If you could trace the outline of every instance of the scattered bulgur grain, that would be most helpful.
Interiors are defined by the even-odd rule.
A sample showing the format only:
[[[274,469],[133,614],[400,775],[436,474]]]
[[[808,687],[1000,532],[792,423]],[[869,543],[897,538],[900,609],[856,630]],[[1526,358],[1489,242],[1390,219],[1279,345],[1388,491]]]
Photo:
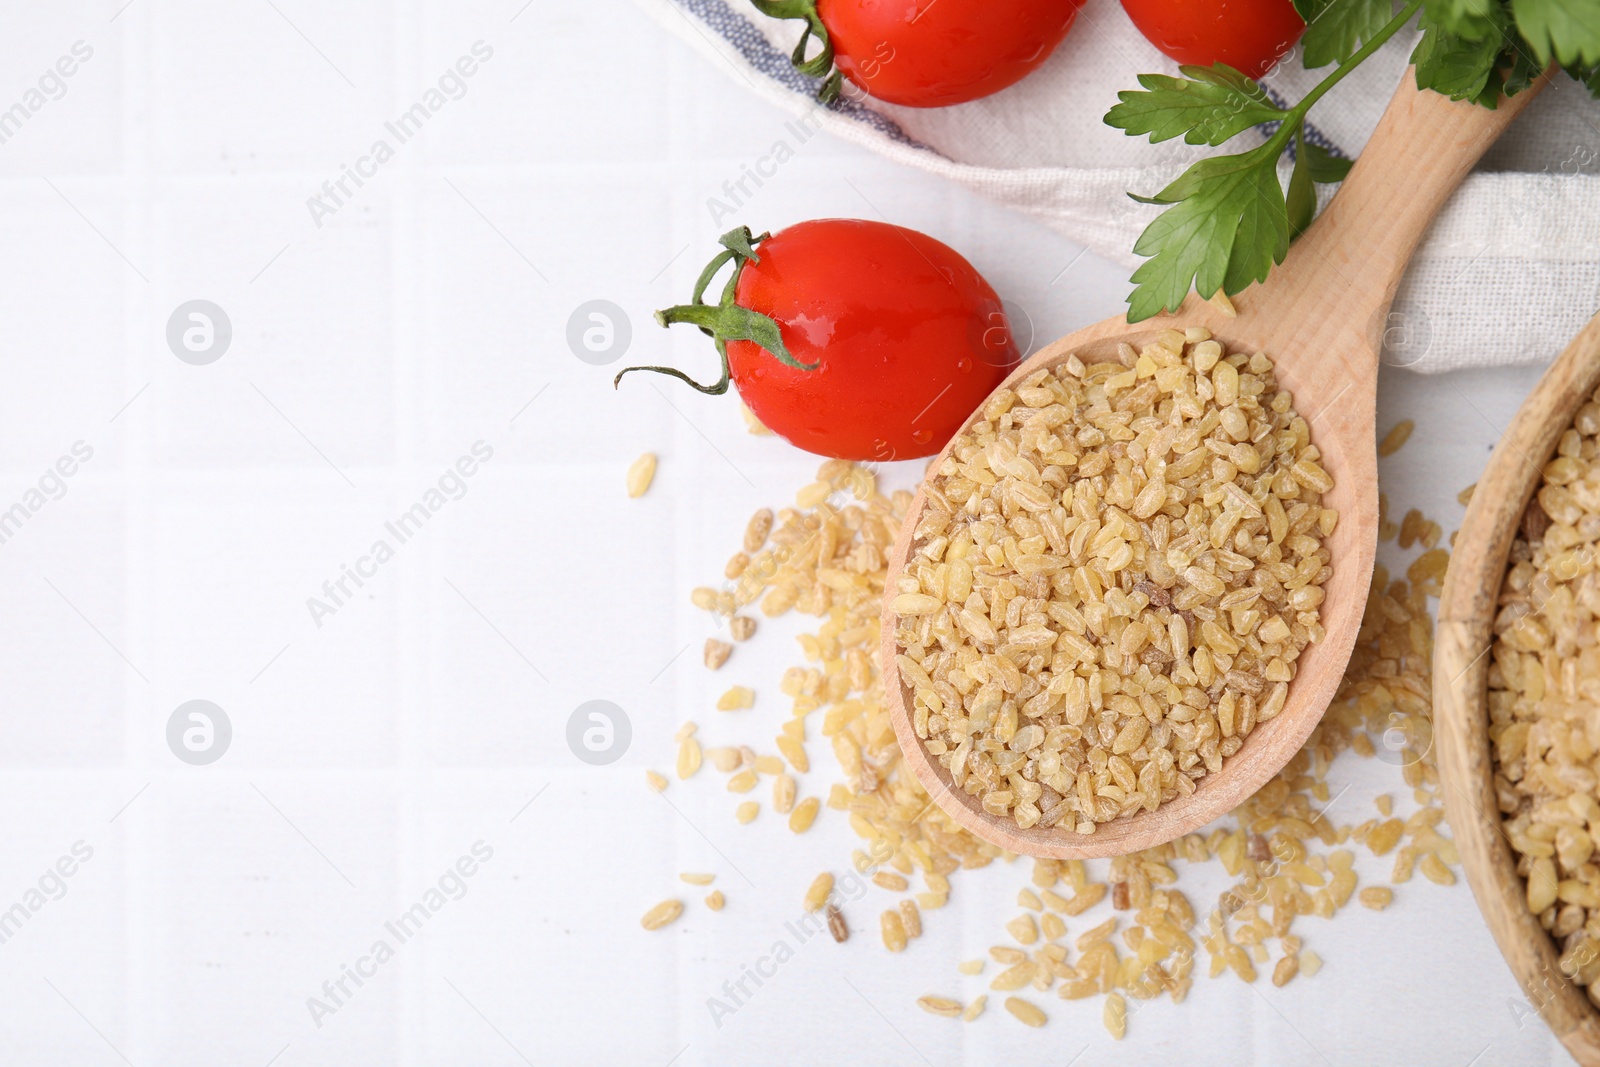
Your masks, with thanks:
[[[894,872],[885,870],[879,870],[874,874],[872,879],[874,883],[885,889],[896,892],[901,892],[907,890],[909,883],[904,877]]]
[[[1248,984],[1254,982],[1257,976],[1249,954],[1243,946],[1236,944],[1226,946],[1224,957],[1227,966],[1232,969],[1239,978]]]
[[[773,512],[769,509],[763,508],[754,513],[748,522],[743,537],[743,550],[748,553],[756,553],[765,546],[773,526]]]
[[[759,778],[755,769],[751,768],[737,772],[729,778],[726,784],[728,791],[736,793],[747,793],[753,790],[759,783]]]
[[[648,452],[643,454],[631,464],[627,472],[626,481],[627,494],[631,498],[638,498],[644,495],[652,483],[657,467],[657,456]]]
[[[1024,945],[1030,945],[1036,943],[1039,938],[1039,931],[1033,916],[1029,914],[1021,914],[1006,924],[1006,928],[1015,940]]]
[[[1367,837],[1366,844],[1375,856],[1381,856],[1391,851],[1400,840],[1405,826],[1398,818],[1391,818],[1375,827]]]
[[[981,959],[977,959],[964,961],[958,964],[957,969],[960,974],[968,976],[975,976],[981,974],[985,965],[985,961]]]
[[[1107,892],[1107,885],[1103,883],[1095,883],[1088,886],[1067,901],[1063,910],[1064,914],[1075,916],[1081,914],[1099,903],[1105,896]]]
[[[691,736],[682,739],[680,745],[676,763],[676,771],[680,780],[687,779],[692,776],[699,770],[702,760],[701,748],[695,739]]]
[[[1455,883],[1456,877],[1452,871],[1441,861],[1437,854],[1431,852],[1423,855],[1419,867],[1424,876],[1434,883],[1442,885],[1451,885]],[[1596,894],[1594,899],[1600,906],[1600,894]]]
[[[1015,997],[1008,997],[1004,1003],[1005,1008],[1016,1018],[1027,1026],[1036,1028],[1044,1026],[1047,1021],[1047,1017],[1043,1011],[1031,1002]]]
[[[1377,453],[1379,457],[1387,457],[1396,453],[1405,445],[1414,429],[1415,425],[1413,420],[1405,419],[1395,424],[1381,440],[1378,446]]]
[[[732,651],[732,645],[713,638],[708,638],[704,647],[704,663],[709,669],[716,670],[725,664]]]
[[[683,872],[678,876],[683,883],[699,886],[710,885],[715,879],[715,874],[711,873],[695,872]]]
[[[641,919],[641,924],[645,930],[655,930],[670,924],[680,917],[684,909],[682,901],[675,899],[669,899],[661,902],[647,911]]]
[[[1114,1039],[1121,1040],[1126,1034],[1126,1003],[1122,995],[1117,993],[1112,993],[1107,998],[1104,1005],[1102,1014],[1104,1026]]]
[[[831,935],[836,943],[844,943],[848,938],[849,934],[847,925],[839,908],[835,905],[829,904],[825,912],[827,924]]]
[[[1103,922],[1080,935],[1076,942],[1076,946],[1080,952],[1085,952],[1096,945],[1109,940],[1115,931],[1117,922],[1117,917],[1113,916]]]
[[[962,1019],[967,1022],[971,1022],[983,1014],[987,1003],[987,994],[980,994],[969,1004],[962,1014]]]
[[[1246,854],[1249,859],[1259,862],[1264,862],[1273,859],[1273,855],[1270,844],[1265,836],[1261,834],[1250,834],[1246,842]]]
[[[902,899],[898,904],[902,925],[908,938],[916,939],[922,935],[922,927],[921,916],[915,901],[908,899]]]
[[[819,809],[820,803],[817,797],[808,797],[798,803],[791,813],[788,821],[790,830],[796,833],[802,833],[809,829],[814,821]]]
[[[745,642],[753,636],[757,628],[757,622],[752,616],[736,615],[729,620],[729,633],[736,642]]]
[[[1398,535],[1398,544],[1401,549],[1410,549],[1418,540],[1422,519],[1421,512],[1416,509],[1409,509],[1400,523]]]
[[[1280,959],[1274,968],[1272,976],[1273,986],[1282,987],[1295,977],[1299,968],[1299,958],[1294,955],[1287,955]]]
[[[776,738],[776,744],[781,754],[797,772],[804,773],[810,770],[809,758],[801,741],[789,735],[785,734]]]
[[[830,496],[834,488],[829,482],[820,480],[807,485],[796,493],[796,504],[803,509],[813,508],[822,503]]]
[[[668,784],[668,780],[664,776],[653,770],[647,770],[646,774],[647,782],[651,788],[658,792],[665,790]]]
[[[746,801],[739,804],[736,809],[736,820],[742,824],[748,824],[756,818],[760,810],[758,802],[752,801]]]
[[[724,894],[719,890],[710,893],[705,899],[705,903],[710,910],[715,911],[722,911],[726,902]]]
[[[1027,962],[1021,986],[1072,999],[1118,993],[1143,999],[1165,992],[1181,1003],[1192,987],[1195,954],[1204,946],[1221,972],[1232,965],[1226,947],[1233,938],[1250,978],[1271,959],[1294,955],[1308,978],[1322,965],[1289,930],[1297,914],[1335,915],[1337,891],[1354,893],[1350,845],[1365,844],[1380,820],[1356,828],[1332,822],[1327,768],[1346,749],[1364,757],[1393,752],[1407,787],[1436,808],[1438,783],[1428,724],[1432,643],[1430,601],[1437,597],[1448,552],[1428,551],[1399,575],[1377,566],[1368,608],[1342,687],[1311,739],[1283,772],[1232,814],[1238,830],[1225,825],[1112,863],[1110,875],[1079,861],[1034,863],[1032,881],[1044,909],[1037,919],[1046,941],[1029,949],[997,945],[1008,969]],[[854,494],[856,503],[835,495],[808,511],[785,507],[775,518],[731,591],[695,598],[729,619],[754,602],[769,616],[801,612],[819,620],[801,640],[806,662],[785,673],[780,690],[793,709],[779,736],[806,742],[809,723],[835,757],[814,769],[832,778],[825,792],[829,807],[844,814],[865,843],[853,856],[854,869],[924,877],[928,891],[914,894],[921,918],[946,904],[957,871],[987,865],[1001,854],[948,820],[900,763],[876,665],[885,558],[897,538],[911,494],[880,495],[868,472],[825,463],[816,480]],[[1110,884],[1122,885],[1130,925],[1114,941],[1109,930],[1067,965],[1067,947],[1051,934],[1060,916],[1090,914],[1105,906]],[[1404,811],[1396,867],[1423,844],[1446,864],[1456,862],[1454,844]],[[1185,897],[1189,866],[1217,860],[1236,881],[1216,905]],[[1254,864],[1246,856],[1250,830],[1267,836],[1274,858]],[[1331,517],[1316,507],[1301,517],[1315,534],[1332,531]],[[746,748],[736,768],[755,767],[757,756]],[[1308,871],[1325,881],[1321,889],[1306,884]],[[1257,625],[1279,634],[1270,618]],[[1281,951],[1266,952],[1273,937]]]
[[[755,699],[755,694],[754,690],[744,686],[733,686],[723,693],[716,705],[718,711],[731,711],[748,709],[754,705]]]
[[[1360,904],[1372,910],[1381,911],[1388,907],[1393,899],[1393,891],[1385,887],[1368,887],[1361,890],[1359,895]]]
[[[795,803],[797,788],[795,780],[787,774],[780,774],[774,779],[773,788],[773,809],[779,814],[789,814],[793,809]]]
[[[816,876],[805,894],[804,901],[805,910],[812,912],[818,911],[826,905],[834,887],[834,876],[829,872],[822,872]]]
[[[898,910],[886,910],[881,915],[880,922],[882,939],[885,946],[890,952],[901,952],[906,948],[908,938]]]
[[[960,1002],[949,998],[931,995],[926,995],[918,998],[918,1005],[931,1014],[949,1018],[956,1018],[962,1015],[963,1007]]]

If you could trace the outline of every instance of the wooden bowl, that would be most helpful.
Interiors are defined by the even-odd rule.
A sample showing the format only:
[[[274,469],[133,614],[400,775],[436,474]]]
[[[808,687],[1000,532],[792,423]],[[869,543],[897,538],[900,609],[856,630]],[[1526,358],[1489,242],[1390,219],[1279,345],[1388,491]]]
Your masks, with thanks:
[[[1600,319],[1597,315],[1549,368],[1500,440],[1473,495],[1457,539],[1441,597],[1433,679],[1435,729],[1446,813],[1472,891],[1498,946],[1531,1003],[1579,1064],[1600,1064],[1600,1016],[1583,989],[1562,975],[1557,945],[1526,906],[1525,884],[1504,831],[1493,788],[1494,767],[1489,748],[1487,682],[1493,620],[1512,542],[1547,461],[1579,408],[1600,384]]]

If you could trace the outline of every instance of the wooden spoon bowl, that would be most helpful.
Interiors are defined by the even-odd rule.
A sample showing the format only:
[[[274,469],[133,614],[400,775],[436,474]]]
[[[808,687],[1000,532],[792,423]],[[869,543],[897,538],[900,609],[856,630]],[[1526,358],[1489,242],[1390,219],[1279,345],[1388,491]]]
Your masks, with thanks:
[[[1340,512],[1339,524],[1329,540],[1332,574],[1321,611],[1326,638],[1303,653],[1283,712],[1255,729],[1219,773],[1203,777],[1192,794],[1100,825],[1088,836],[1061,827],[1023,830],[1012,819],[989,815],[977,798],[959,789],[914,732],[911,692],[896,663],[895,582],[915,547],[914,533],[926,505],[925,486],[919,489],[891,559],[883,621],[882,665],[890,713],[907,762],[936,803],[964,828],[1012,852],[1056,859],[1127,854],[1172,840],[1227,813],[1269,781],[1302,746],[1337,691],[1363,616],[1375,553],[1378,514],[1375,443],[1375,393],[1381,338],[1400,275],[1430,222],[1466,174],[1534,94],[1526,91],[1492,111],[1417,89],[1409,70],[1359,161],[1328,208],[1294,246],[1269,283],[1240,294],[1235,318],[1192,296],[1178,313],[1131,325],[1121,316],[1075,332],[1031,356],[1002,384],[1003,389],[1074,354],[1086,363],[1114,359],[1119,341],[1141,347],[1162,330],[1204,326],[1230,352],[1266,352],[1274,361],[1279,384],[1291,391],[1336,484],[1323,501]]]
[[[1489,748],[1487,683],[1493,622],[1512,544],[1530,499],[1539,486],[1542,470],[1577,411],[1600,384],[1600,319],[1598,315],[1553,363],[1502,436],[1473,495],[1457,538],[1441,599],[1434,660],[1434,719],[1445,810],[1470,886],[1501,951],[1528,998],[1554,1034],[1581,1064],[1600,1064],[1600,1015],[1583,991],[1560,971],[1558,947],[1527,907],[1525,884],[1502,826],[1493,785],[1494,765]]]

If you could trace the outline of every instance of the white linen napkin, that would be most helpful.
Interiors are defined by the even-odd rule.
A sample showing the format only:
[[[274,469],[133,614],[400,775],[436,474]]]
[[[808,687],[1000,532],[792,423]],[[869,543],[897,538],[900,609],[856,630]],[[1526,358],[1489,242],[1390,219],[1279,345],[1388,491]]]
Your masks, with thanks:
[[[813,97],[815,83],[792,70],[788,55],[799,35],[799,23],[766,19],[744,0],[633,0],[747,88],[805,121],[793,130],[822,129],[949,179],[1029,214],[1104,257],[1134,267],[1134,240],[1157,210],[1130,200],[1125,192],[1154,193],[1203,152],[1241,150],[1261,135],[1249,130],[1219,151],[1129,137],[1101,122],[1119,90],[1135,88],[1138,72],[1175,72],[1176,65],[1143,39],[1114,0],[1088,0],[1067,39],[1041,68],[1013,87],[986,99],[943,109],[913,109],[867,100],[820,108]],[[1437,220],[1401,286],[1385,335],[1385,362],[1424,372],[1548,361],[1600,307],[1600,104],[1564,75],[1531,106],[1468,179]],[[1344,155],[1358,155],[1405,68],[1416,36],[1405,32],[1345,79],[1310,115],[1310,124]],[[1291,54],[1263,82],[1284,100],[1297,100],[1326,73],[1305,71]]]

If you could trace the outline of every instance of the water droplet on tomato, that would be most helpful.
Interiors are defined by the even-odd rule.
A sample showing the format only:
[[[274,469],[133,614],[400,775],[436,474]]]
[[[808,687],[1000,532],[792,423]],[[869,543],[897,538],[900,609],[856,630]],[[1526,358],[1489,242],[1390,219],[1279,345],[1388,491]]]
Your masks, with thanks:
[[[917,429],[912,432],[911,436],[914,442],[920,445],[927,444],[931,439],[931,431],[924,429]]]
[[[958,370],[969,373],[973,368],[973,360],[967,357],[961,357],[956,364]]]

